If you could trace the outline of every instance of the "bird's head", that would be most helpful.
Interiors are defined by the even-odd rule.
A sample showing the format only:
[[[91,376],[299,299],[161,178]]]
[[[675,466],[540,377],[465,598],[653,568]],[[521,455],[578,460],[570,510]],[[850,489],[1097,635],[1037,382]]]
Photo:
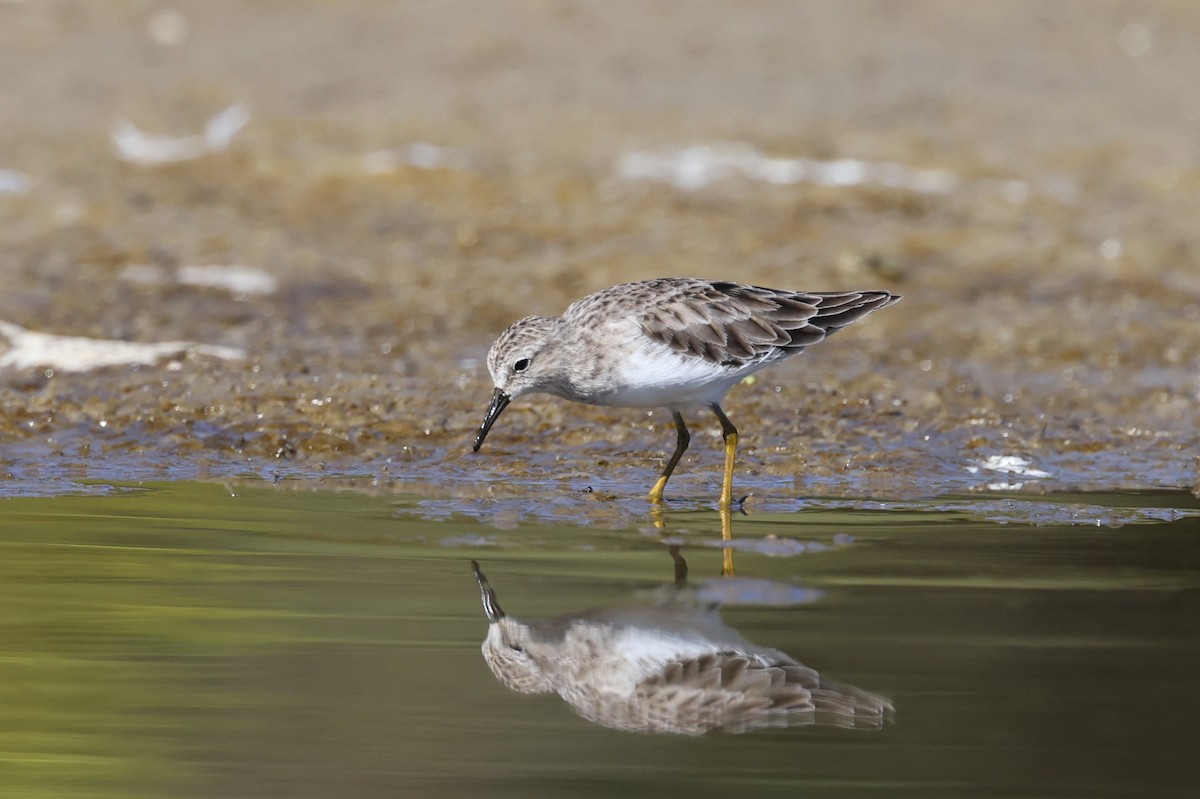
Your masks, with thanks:
[[[551,679],[527,648],[530,643],[530,632],[529,627],[506,615],[498,605],[495,594],[476,561],[472,561],[472,567],[481,592],[484,609],[489,621],[489,629],[482,646],[483,657],[495,676],[502,684],[515,691],[526,694],[545,693],[554,691]]]
[[[543,357],[558,332],[559,322],[558,318],[533,316],[521,319],[503,332],[492,346],[487,357],[487,365],[495,386],[493,395],[473,446],[474,452],[479,450],[492,425],[511,401],[524,394],[542,391],[556,378],[556,366],[551,358]]]

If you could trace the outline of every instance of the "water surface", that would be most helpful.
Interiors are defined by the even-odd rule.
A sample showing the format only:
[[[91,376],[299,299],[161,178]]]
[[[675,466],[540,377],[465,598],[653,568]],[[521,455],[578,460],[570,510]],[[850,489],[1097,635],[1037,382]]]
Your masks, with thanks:
[[[592,796],[743,793],[761,796],[1186,796],[1194,784],[1195,665],[1200,648],[1200,502],[1180,492],[1012,499],[1004,516],[993,504],[964,498],[893,507],[824,506],[735,517],[737,578],[721,580],[716,514],[702,509],[667,511],[663,531],[646,522],[613,529],[526,521],[502,531],[466,514],[427,519],[416,496],[232,484],[180,483],[121,486],[103,495],[5,500],[0,511],[0,764],[7,796]],[[621,733],[586,722],[555,696],[526,697],[495,681],[478,651],[487,627],[468,561],[481,561],[510,615],[531,617],[656,600],[674,578],[668,542],[680,545],[695,590],[724,598],[723,619],[751,641],[782,650],[833,678],[889,697],[897,707],[894,720],[877,731],[812,727],[696,737]],[[1130,522],[1117,528],[1070,520],[1082,508],[1105,508]],[[1023,502],[1045,520],[1061,507],[1056,524],[1016,521]]]

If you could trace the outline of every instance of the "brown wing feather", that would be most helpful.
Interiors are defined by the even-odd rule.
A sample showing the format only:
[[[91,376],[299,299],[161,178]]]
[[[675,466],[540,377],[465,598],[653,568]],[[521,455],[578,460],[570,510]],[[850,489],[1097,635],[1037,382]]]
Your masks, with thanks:
[[[814,669],[795,663],[763,664],[736,653],[722,652],[670,663],[662,672],[641,683],[631,706],[623,708],[625,728],[693,734],[719,729],[736,732],[772,726],[797,726],[816,723],[843,727],[880,728],[893,709],[889,700],[852,686],[839,685],[823,680]]]
[[[873,311],[894,303],[900,298],[885,291],[837,292],[796,292],[725,282],[665,279],[645,282],[646,292],[640,296],[642,315],[639,321],[645,335],[677,352],[736,368],[755,361],[769,361],[795,354]]]

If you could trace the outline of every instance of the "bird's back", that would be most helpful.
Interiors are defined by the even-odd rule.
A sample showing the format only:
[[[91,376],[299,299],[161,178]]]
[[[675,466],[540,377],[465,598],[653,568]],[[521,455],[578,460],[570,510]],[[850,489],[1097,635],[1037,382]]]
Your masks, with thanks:
[[[682,356],[700,359],[712,365],[736,369],[758,363],[765,363],[795,354],[870,313],[900,300],[887,291],[805,292],[767,288],[725,281],[710,281],[691,278],[661,278],[617,285],[589,295],[568,307],[562,318],[569,324],[580,329],[594,329],[617,317],[633,318],[647,338]]]

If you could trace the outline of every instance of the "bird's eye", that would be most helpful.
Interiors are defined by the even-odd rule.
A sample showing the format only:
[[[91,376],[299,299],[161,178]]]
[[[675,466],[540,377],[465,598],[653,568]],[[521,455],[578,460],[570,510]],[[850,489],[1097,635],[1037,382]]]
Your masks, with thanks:
[[[518,644],[511,643],[507,646],[511,649],[509,650],[519,653],[524,653],[524,648]]]
[[[513,366],[513,372],[523,372],[530,366],[530,359],[527,358],[523,358],[516,361]]]

